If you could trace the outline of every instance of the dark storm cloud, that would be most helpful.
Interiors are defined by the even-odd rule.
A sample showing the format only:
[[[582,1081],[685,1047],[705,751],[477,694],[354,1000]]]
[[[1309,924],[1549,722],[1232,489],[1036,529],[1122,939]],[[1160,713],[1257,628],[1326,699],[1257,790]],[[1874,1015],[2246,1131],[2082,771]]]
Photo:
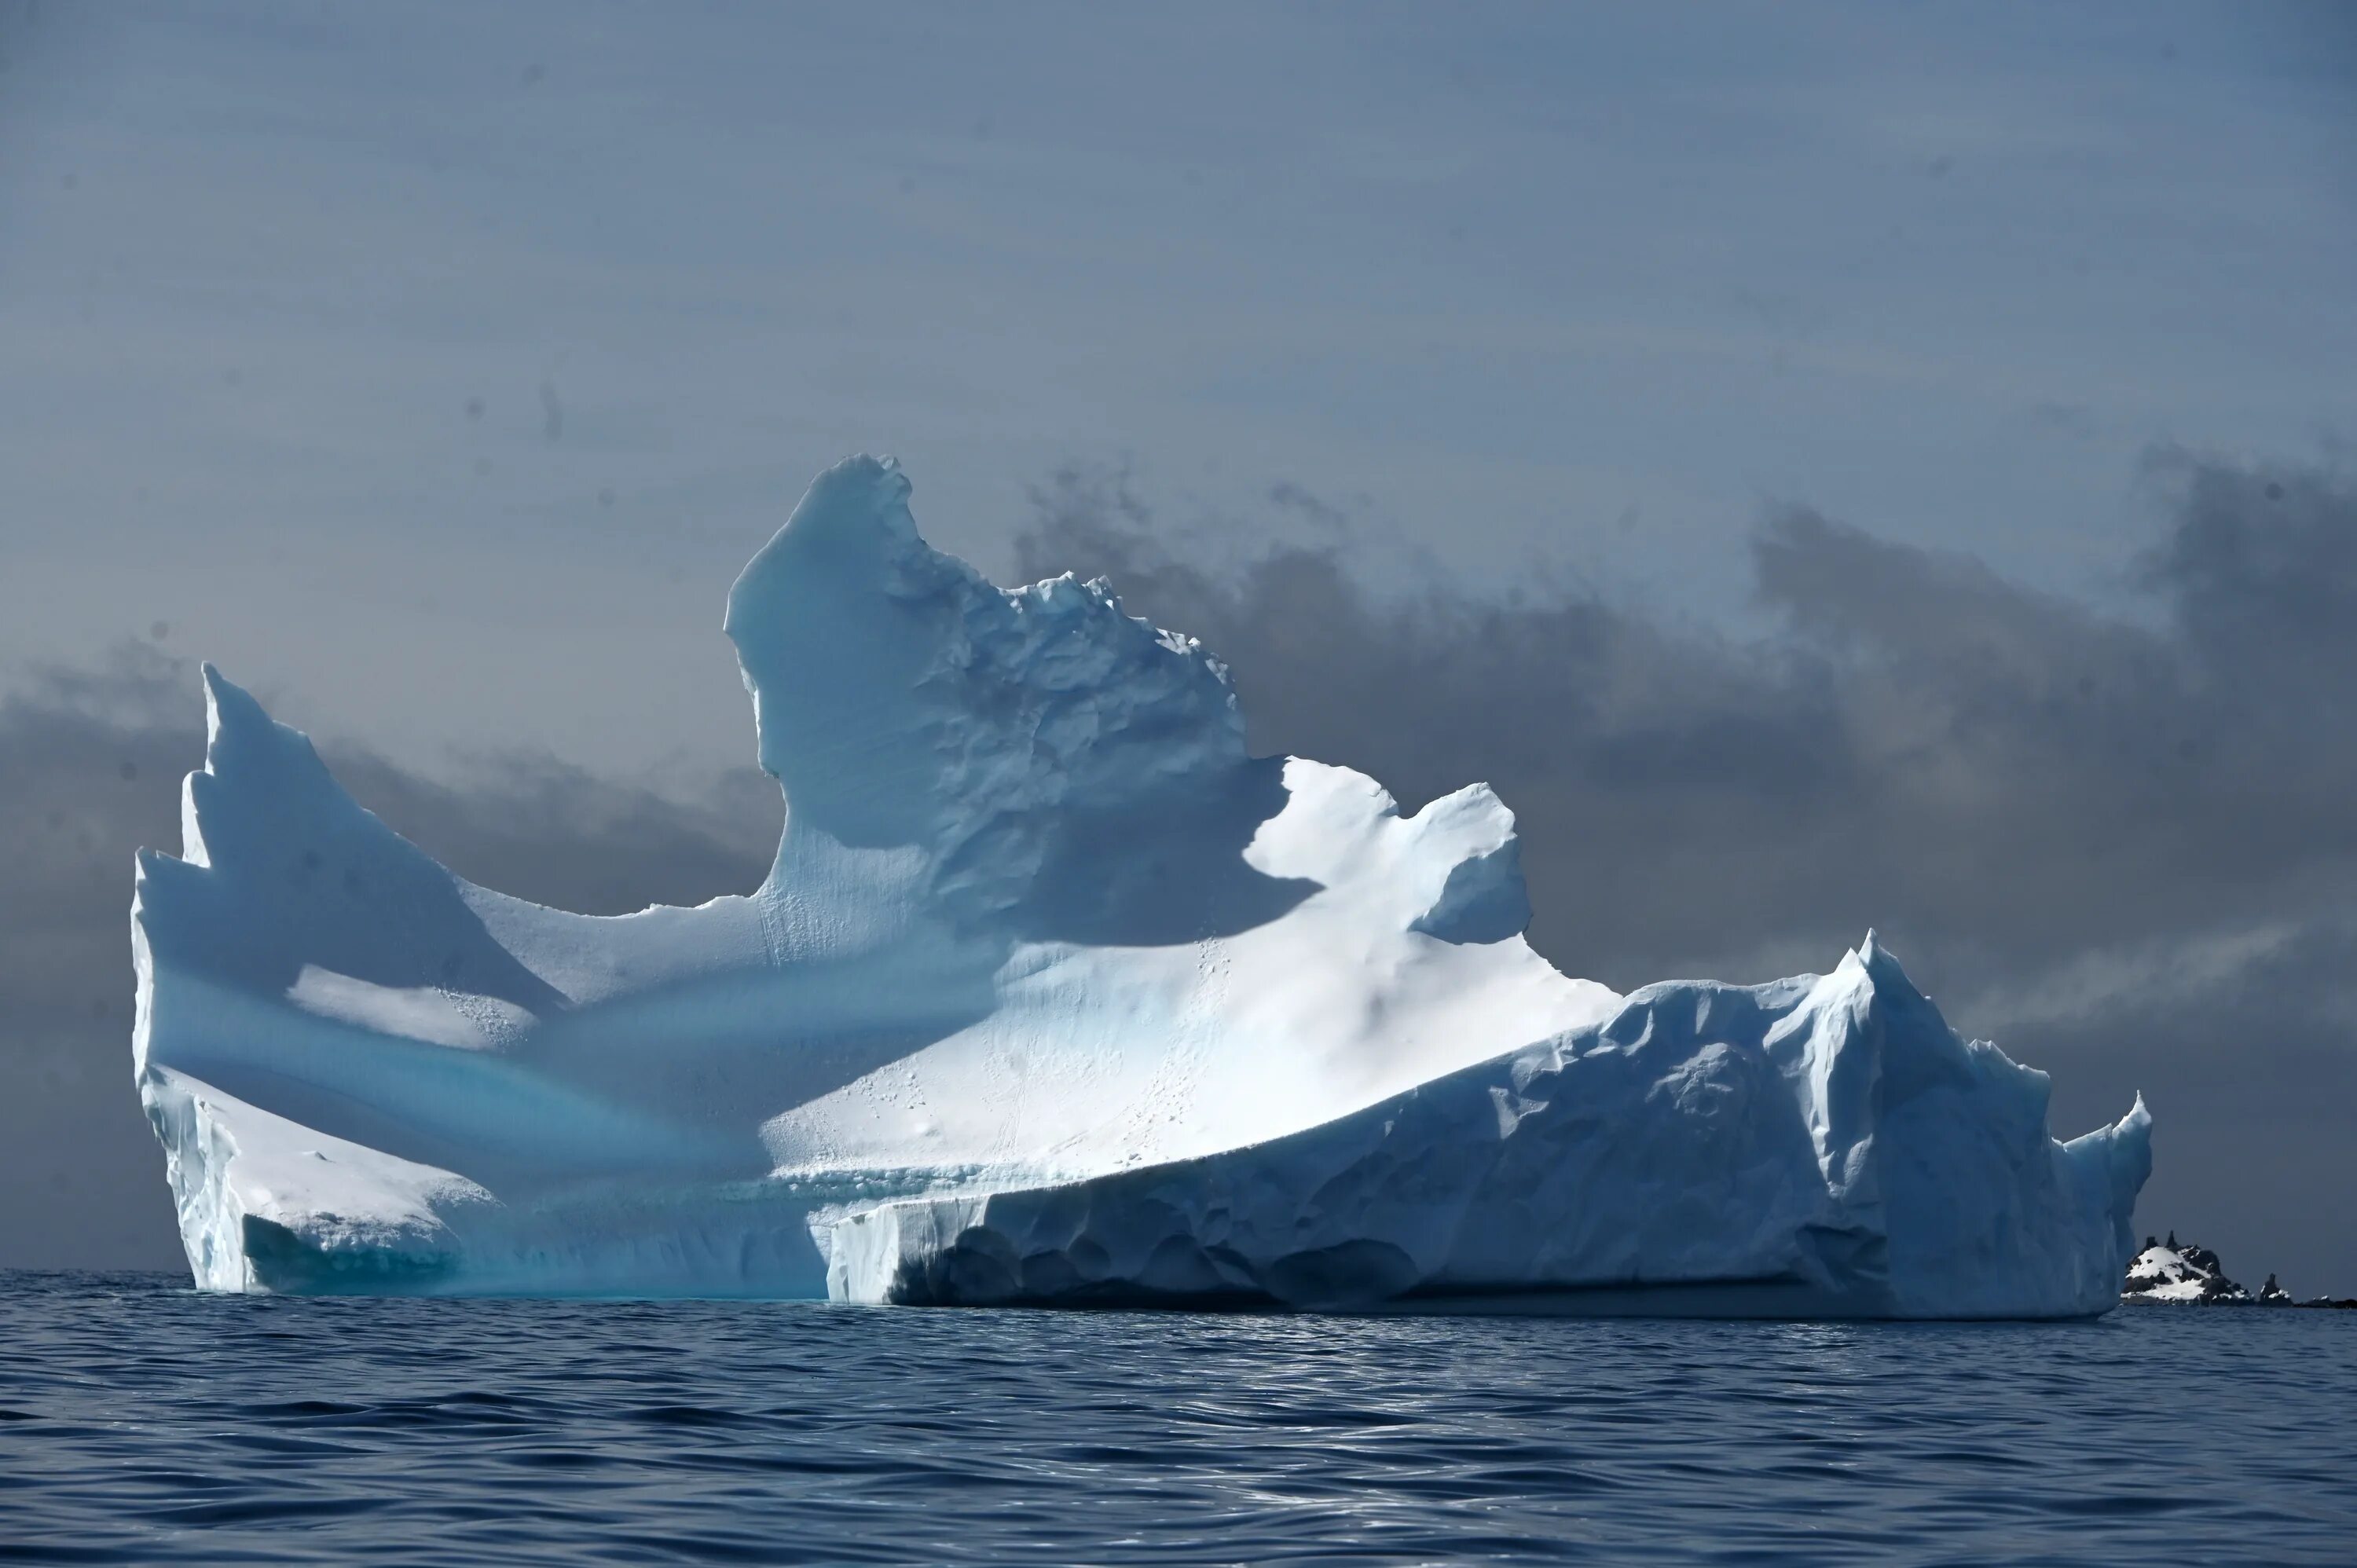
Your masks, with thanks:
[[[158,1149],[137,1108],[130,1068],[132,977],[127,914],[135,848],[178,848],[178,780],[203,759],[202,703],[193,665],[132,644],[99,670],[42,671],[0,704],[0,1266],[175,1266],[179,1256]],[[480,883],[543,902],[594,912],[625,912],[653,902],[693,903],[757,883],[773,852],[780,810],[774,785],[757,774],[721,780],[706,801],[679,803],[540,757],[483,758],[460,783],[440,782],[328,737],[322,753],[354,796],[440,859]]]
[[[1826,966],[1874,925],[1958,1023],[2057,1074],[2056,1128],[2068,1134],[2116,1116],[2141,1087],[2159,1115],[2161,1162],[2142,1209],[2156,1223],[2213,1236],[2309,1288],[2357,1289],[2357,1219],[2308,1195],[2347,1189],[2357,1164],[2357,489],[2330,472],[2238,467],[2169,452],[2150,465],[2166,524],[2143,557],[2122,566],[2148,599],[2127,619],[2005,580],[1972,558],[1901,546],[1800,509],[1769,519],[1753,541],[1756,589],[1779,628],[1769,637],[1725,639],[1542,582],[1501,604],[1430,581],[1400,597],[1370,593],[1352,572],[1352,541],[1294,497],[1276,505],[1320,519],[1313,542],[1174,538],[1116,478],[1069,472],[1042,490],[1023,566],[1112,575],[1132,612],[1199,635],[1233,665],[1255,748],[1349,763],[1382,779],[1409,808],[1475,778],[1491,781],[1521,819],[1538,946],[1566,969],[1625,986],[1696,972],[1745,980]]]

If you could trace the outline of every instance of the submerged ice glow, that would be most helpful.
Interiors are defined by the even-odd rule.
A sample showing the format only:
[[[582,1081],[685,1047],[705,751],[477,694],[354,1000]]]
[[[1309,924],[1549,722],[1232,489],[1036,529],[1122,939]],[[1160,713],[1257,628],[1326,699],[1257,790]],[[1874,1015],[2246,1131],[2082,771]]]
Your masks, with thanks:
[[[2048,1136],[2046,1078],[1954,1033],[1871,938],[1830,972],[1752,988],[1673,982],[1628,995],[1560,974],[1529,949],[1512,814],[1479,784],[1404,816],[1372,779],[1306,759],[1250,757],[1224,668],[1195,642],[1125,617],[1106,585],[1065,578],[1004,592],[918,537],[897,467],[859,457],[824,473],[731,590],[726,621],[788,812],[775,866],[754,895],[608,918],[543,909],[457,878],[348,798],[305,740],[208,668],[209,754],[186,788],[181,859],[142,854],[134,906],[139,1092],[162,1141],[194,1277],[209,1289],[791,1295],[934,1302],[1265,1302],[1313,1307],[1958,1316],[2085,1316],[2115,1303],[2149,1147],[2145,1112],[2063,1145]]]

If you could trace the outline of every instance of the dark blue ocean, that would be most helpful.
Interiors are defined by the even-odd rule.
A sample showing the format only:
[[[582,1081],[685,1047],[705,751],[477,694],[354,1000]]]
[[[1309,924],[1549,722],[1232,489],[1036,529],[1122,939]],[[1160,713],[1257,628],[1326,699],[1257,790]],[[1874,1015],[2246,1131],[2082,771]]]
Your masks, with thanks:
[[[2089,1326],[1834,1325],[938,1311],[764,1304],[221,1298],[161,1276],[0,1275],[0,1560],[83,1563],[1457,1563],[1469,1561],[2078,1563],[2357,1561],[2357,1312],[2135,1307]]]

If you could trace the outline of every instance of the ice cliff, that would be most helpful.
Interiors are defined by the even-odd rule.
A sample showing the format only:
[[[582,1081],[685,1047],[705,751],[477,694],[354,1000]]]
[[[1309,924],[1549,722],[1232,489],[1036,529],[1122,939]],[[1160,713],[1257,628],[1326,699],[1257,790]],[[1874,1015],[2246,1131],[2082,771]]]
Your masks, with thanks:
[[[774,866],[752,896],[600,918],[536,908],[459,879],[351,801],[299,735],[208,668],[209,751],[185,788],[181,858],[142,853],[134,903],[137,1088],[159,1136],[195,1281],[220,1290],[731,1294],[938,1303],[1258,1303],[1328,1308],[2074,1316],[2110,1307],[2132,1250],[2127,1221],[2150,1163],[2145,1111],[2065,1144],[2047,1135],[2047,1079],[1955,1034],[1871,937],[1831,972],[1750,988],[1680,981],[1623,995],[1559,973],[1529,949],[1512,814],[1479,784],[1405,814],[1372,779],[1307,759],[1249,757],[1224,667],[1193,641],[1125,617],[1106,585],[1063,578],[1004,592],[918,537],[896,467],[861,457],[824,473],[731,590],[726,621],[789,812]]]

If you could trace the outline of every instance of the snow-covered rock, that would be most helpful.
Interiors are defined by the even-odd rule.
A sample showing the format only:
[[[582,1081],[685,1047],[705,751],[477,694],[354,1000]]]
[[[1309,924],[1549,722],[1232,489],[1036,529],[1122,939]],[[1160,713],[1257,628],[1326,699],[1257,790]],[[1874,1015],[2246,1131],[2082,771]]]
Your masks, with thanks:
[[[2211,1250],[2190,1244],[2180,1245],[2172,1231],[2164,1242],[2147,1237],[2145,1248],[2130,1262],[2122,1294],[2124,1300],[2188,1304],[2248,1304],[2254,1299],[2247,1290],[2226,1276],[2218,1255]],[[2288,1299],[2277,1289],[2276,1296]]]
[[[752,896],[608,918],[544,910],[458,879],[350,800],[301,736],[208,668],[209,753],[186,787],[181,859],[142,854],[134,906],[138,1087],[163,1144],[194,1276],[206,1288],[793,1295],[918,1301],[1252,1301],[1314,1307],[2001,1316],[2092,1315],[2114,1302],[2150,1148],[2145,1111],[2064,1145],[2046,1133],[2046,1078],[1954,1033],[1871,938],[1830,972],[1752,988],[1677,982],[1624,996],[1557,972],[1528,948],[1512,813],[1480,784],[1405,814],[1372,779],[1305,759],[1250,757],[1224,669],[1195,642],[1125,617],[1105,584],[1060,579],[1004,592],[918,538],[897,467],[862,457],[823,474],[731,592],[726,620],[789,817],[770,875]]]

